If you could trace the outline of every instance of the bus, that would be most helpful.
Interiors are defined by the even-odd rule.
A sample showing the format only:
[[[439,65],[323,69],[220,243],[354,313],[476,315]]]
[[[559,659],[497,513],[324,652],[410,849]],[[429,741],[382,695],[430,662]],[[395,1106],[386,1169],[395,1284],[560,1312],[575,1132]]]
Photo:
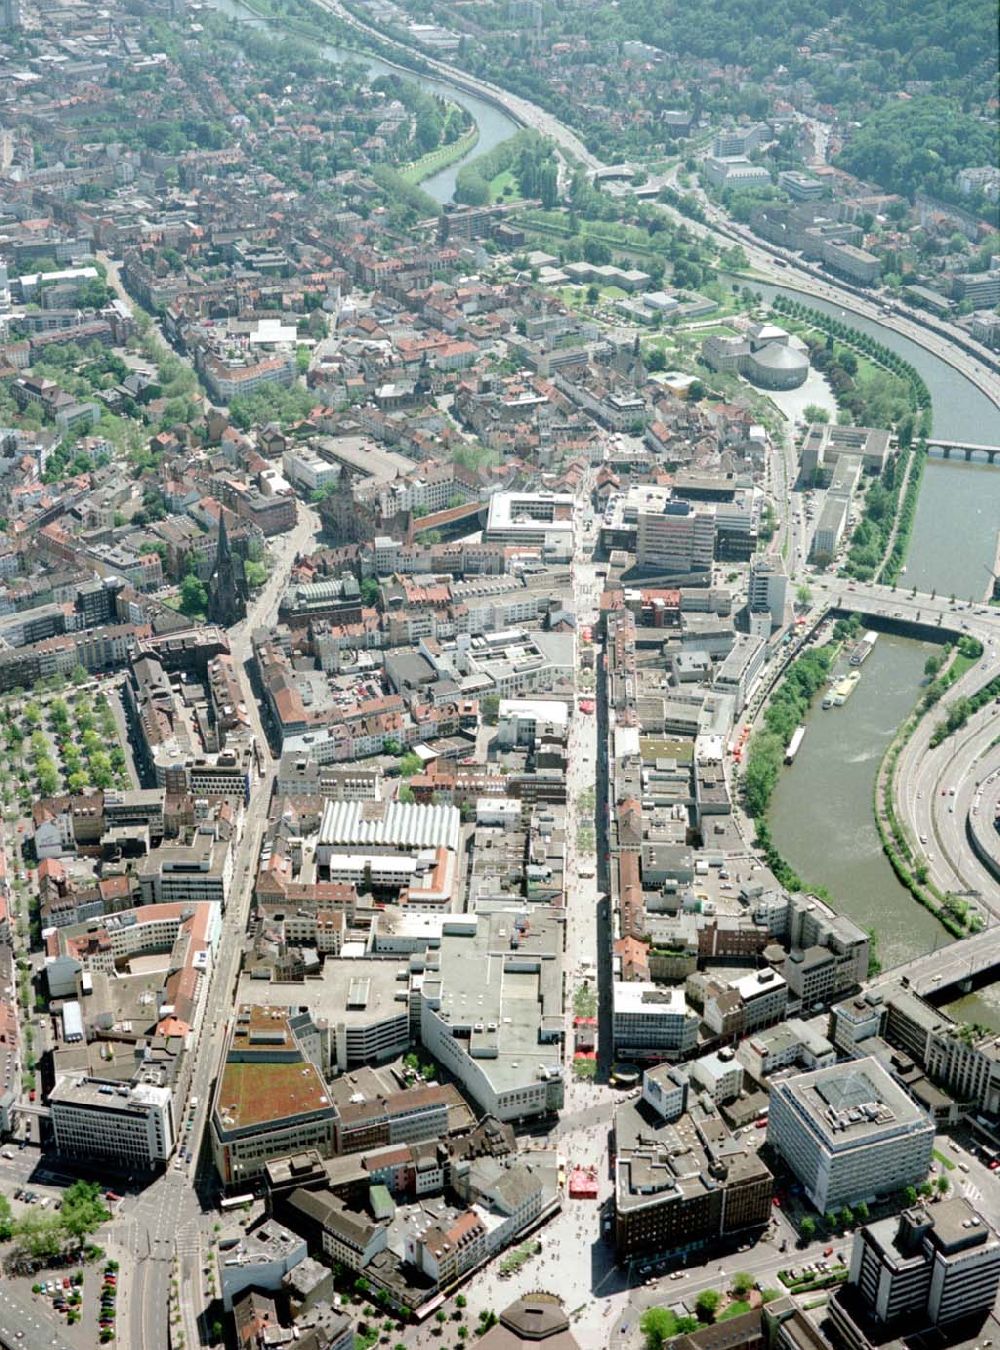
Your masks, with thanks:
[[[249,1207],[253,1204],[254,1198],[252,1192],[222,1199],[220,1203],[220,1209],[225,1212],[231,1211],[245,1207]]]

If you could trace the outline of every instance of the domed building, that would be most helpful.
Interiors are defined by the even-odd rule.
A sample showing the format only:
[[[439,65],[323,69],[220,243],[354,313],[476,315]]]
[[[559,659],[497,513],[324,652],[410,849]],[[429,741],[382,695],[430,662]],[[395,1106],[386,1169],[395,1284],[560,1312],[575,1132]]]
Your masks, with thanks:
[[[746,338],[710,336],[702,346],[702,357],[713,370],[737,372],[761,389],[786,390],[799,387],[805,382],[809,369],[808,355],[801,345],[793,345],[789,333],[775,324],[757,323],[749,325]]]
[[[748,354],[743,373],[753,383],[764,389],[785,390],[801,387],[808,375],[809,361],[806,352],[779,342],[770,342]]]

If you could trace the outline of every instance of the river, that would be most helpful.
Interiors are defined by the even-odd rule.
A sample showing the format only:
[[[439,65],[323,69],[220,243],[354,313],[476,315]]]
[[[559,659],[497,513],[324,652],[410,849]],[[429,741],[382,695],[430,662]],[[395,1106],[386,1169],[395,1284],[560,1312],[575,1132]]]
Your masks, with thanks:
[[[806,880],[827,886],[840,909],[878,932],[882,962],[888,967],[949,941],[947,933],[901,888],[880,848],[873,818],[872,793],[879,757],[917,697],[926,650],[921,644],[883,636],[862,672],[861,685],[843,708],[812,714],[808,734],[792,769],[783,775],[775,794],[770,819],[776,845]],[[907,583],[965,596],[983,594],[1000,524],[1000,467],[931,460],[927,463],[907,564]],[[952,441],[994,442],[997,411],[984,394],[950,365],[905,337],[828,302],[784,291],[873,335],[908,360],[923,377],[932,395],[935,433]],[[478,143],[465,157],[420,184],[441,205],[451,200],[460,165],[516,133],[517,125],[496,107],[442,81],[407,71],[402,76],[467,108],[480,128]],[[1000,998],[995,988],[956,1001],[955,1014],[1000,1028]],[[401,71],[377,57],[324,44],[319,51],[332,62],[359,61],[370,73],[400,75]],[[237,0],[209,0],[220,12],[280,35],[280,29],[250,14]],[[759,282],[754,288],[767,296],[782,290]]]
[[[501,110],[477,97],[437,79],[399,68],[376,56],[364,52],[323,44],[317,49],[323,57],[336,64],[351,62],[361,66],[374,76],[389,75],[411,81],[427,91],[461,105],[469,112],[479,127],[479,136],[475,145],[457,161],[422,181],[419,187],[441,205],[450,202],[454,194],[457,173],[463,164],[488,151],[520,130],[516,123]],[[279,37],[284,35],[280,27],[258,17],[236,0],[207,0],[211,7],[228,16]]]
[[[841,910],[878,933],[880,956],[886,968],[952,940],[947,933],[900,885],[881,850],[873,819],[873,788],[880,756],[918,697],[928,646],[884,634],[862,669],[862,682],[844,707],[823,712],[817,704],[794,766],[783,774],[774,795],[770,821],[775,844],[805,880],[825,885]],[[906,584],[978,599],[985,593],[1000,523],[1000,466],[928,459],[907,560]],[[935,433],[954,441],[995,442],[998,414],[988,399],[958,371],[905,337],[829,303],[798,295],[799,299],[877,337],[917,368],[931,392]],[[1000,990],[995,986],[949,1004],[953,1015],[1000,1029]],[[761,285],[754,288],[772,296],[779,288]]]

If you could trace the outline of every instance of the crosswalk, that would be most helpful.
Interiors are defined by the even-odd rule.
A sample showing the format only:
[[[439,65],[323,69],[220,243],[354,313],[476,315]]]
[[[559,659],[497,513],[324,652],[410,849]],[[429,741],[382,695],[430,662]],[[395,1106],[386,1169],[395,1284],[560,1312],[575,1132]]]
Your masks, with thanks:
[[[201,1247],[201,1237],[197,1225],[190,1222],[180,1229],[176,1235],[175,1242],[175,1249],[178,1257],[191,1256],[200,1257]]]

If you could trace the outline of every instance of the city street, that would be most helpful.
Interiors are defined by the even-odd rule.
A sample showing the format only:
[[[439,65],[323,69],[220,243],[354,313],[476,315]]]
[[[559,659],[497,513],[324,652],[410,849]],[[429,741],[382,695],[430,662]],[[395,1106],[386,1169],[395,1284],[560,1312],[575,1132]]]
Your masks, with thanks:
[[[299,520],[292,531],[270,542],[274,561],[269,581],[250,604],[247,619],[228,633],[234,664],[241,678],[253,731],[264,756],[264,771],[252,789],[243,819],[242,836],[221,937],[194,1049],[194,1067],[185,1115],[194,1117],[184,1145],[192,1159],[179,1170],[172,1161],[167,1171],[135,1198],[123,1201],[123,1223],[116,1224],[108,1247],[121,1262],[122,1324],[129,1326],[129,1344],[151,1350],[167,1345],[170,1265],[176,1256],[181,1294],[180,1305],[189,1346],[199,1344],[197,1320],[208,1300],[201,1271],[205,1214],[196,1187],[202,1187],[205,1200],[214,1199],[215,1179],[206,1139],[214,1082],[227,1035],[261,837],[266,824],[276,769],[246,669],[251,653],[251,635],[256,627],[275,623],[279,601],[297,554],[311,550],[320,528],[316,512],[299,502]]]

